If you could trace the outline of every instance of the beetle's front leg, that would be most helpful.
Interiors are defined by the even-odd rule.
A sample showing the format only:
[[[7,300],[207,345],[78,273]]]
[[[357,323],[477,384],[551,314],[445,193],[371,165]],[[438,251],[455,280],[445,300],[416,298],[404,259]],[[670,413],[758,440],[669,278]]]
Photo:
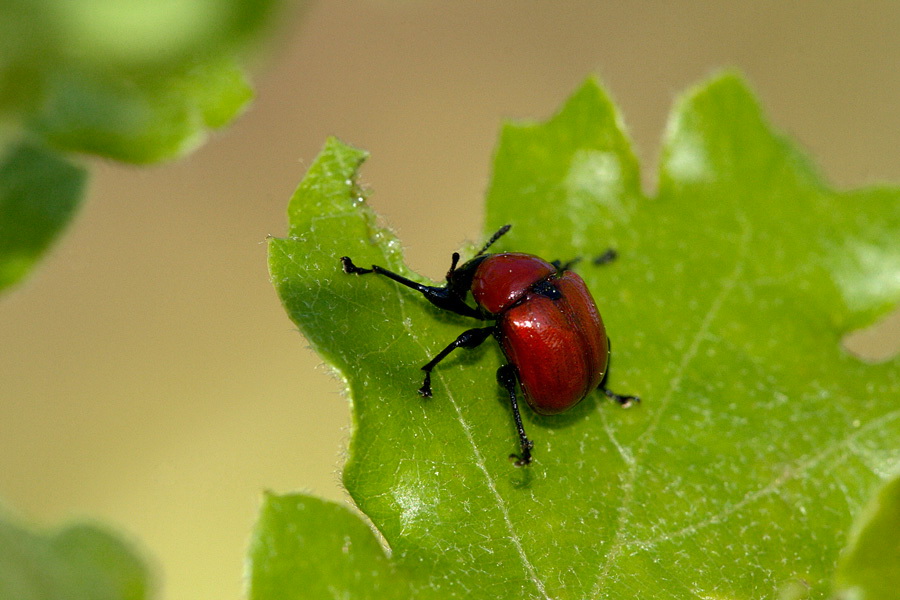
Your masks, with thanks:
[[[370,269],[356,266],[348,256],[340,257],[343,271],[348,274],[364,275],[373,273],[384,276],[396,282],[419,292],[430,302],[439,308],[453,312],[457,314],[482,320],[485,318],[480,312],[466,304],[462,298],[447,286],[428,286],[420,284],[398,274],[377,265],[372,265]]]

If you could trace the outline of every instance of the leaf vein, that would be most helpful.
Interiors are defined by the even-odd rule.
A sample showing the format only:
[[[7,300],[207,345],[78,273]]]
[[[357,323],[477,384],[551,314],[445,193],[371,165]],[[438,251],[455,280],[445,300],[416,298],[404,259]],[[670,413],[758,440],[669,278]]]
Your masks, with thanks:
[[[526,553],[523,542],[518,535],[511,519],[508,508],[504,499],[497,488],[494,480],[489,473],[485,459],[479,449],[473,433],[472,427],[463,415],[462,409],[451,390],[447,389],[447,398],[457,415],[457,419],[461,426],[474,456],[474,464],[482,473],[490,493],[494,497],[504,523],[509,535],[509,539],[512,543],[530,580],[543,598],[550,600],[543,581],[538,577],[536,569]],[[411,336],[427,355],[428,350],[407,324],[405,327]],[[404,311],[404,324],[408,323]]]
[[[688,525],[674,532],[648,540],[633,540],[623,545],[632,546],[648,549],[660,543],[690,535],[706,527],[723,523],[727,518],[764,496],[778,492],[789,481],[805,473],[842,448],[856,454],[857,447],[855,442],[865,434],[880,427],[893,420],[900,418],[900,409],[886,414],[848,435],[825,446],[820,452],[804,455],[791,463],[776,477],[766,485],[745,495],[741,500],[717,513],[693,524]],[[846,487],[842,485],[842,490],[846,493]],[[845,499],[851,505],[849,496]]]
[[[737,257],[733,270],[723,282],[721,287],[706,313],[686,352],[682,356],[681,360],[666,392],[659,402],[658,408],[646,429],[638,439],[638,446],[626,473],[622,486],[622,500],[619,505],[619,511],[612,543],[590,594],[591,598],[599,598],[603,581],[607,579],[613,564],[623,548],[627,546],[624,537],[629,518],[631,501],[634,496],[635,483],[638,477],[641,457],[645,452],[658,426],[672,399],[679,388],[684,375],[699,351],[701,344],[708,339],[708,333],[726,298],[736,286],[747,260],[751,236],[751,231],[747,218],[740,214],[741,236],[738,242]]]

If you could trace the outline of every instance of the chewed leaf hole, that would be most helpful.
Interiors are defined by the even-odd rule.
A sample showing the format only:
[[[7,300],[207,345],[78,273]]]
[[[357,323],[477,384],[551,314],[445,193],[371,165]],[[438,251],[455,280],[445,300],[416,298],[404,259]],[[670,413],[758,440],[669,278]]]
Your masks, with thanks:
[[[872,363],[879,363],[886,362],[900,355],[900,308],[897,308],[890,314],[869,327],[855,331],[845,336],[842,343],[845,349],[862,360]]]

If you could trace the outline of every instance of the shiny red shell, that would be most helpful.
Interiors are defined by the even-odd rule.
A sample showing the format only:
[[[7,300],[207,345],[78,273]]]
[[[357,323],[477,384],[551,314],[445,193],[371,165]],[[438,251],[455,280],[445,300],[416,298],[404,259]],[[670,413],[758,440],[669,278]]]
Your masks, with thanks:
[[[478,265],[472,283],[471,290],[473,297],[477,304],[491,314],[496,315],[520,300],[532,285],[555,274],[558,270],[552,264],[536,256],[523,253],[500,253],[489,255]]]
[[[606,331],[595,303],[581,276],[571,271],[564,271],[560,276],[553,265],[535,256],[520,253],[489,254],[477,268],[472,285],[473,297],[478,304],[496,317],[498,330],[497,338],[505,355],[516,370],[525,398],[535,412],[546,415],[567,411],[600,385],[607,367],[609,355]],[[535,284],[547,280],[559,291],[559,298],[553,299],[532,289]]]

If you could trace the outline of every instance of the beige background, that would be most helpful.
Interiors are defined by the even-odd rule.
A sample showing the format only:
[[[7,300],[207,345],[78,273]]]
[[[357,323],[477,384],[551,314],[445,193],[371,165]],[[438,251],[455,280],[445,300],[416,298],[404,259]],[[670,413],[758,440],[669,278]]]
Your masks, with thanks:
[[[76,224],[33,278],[0,302],[0,495],[32,522],[46,526],[74,516],[91,516],[111,523],[139,541],[158,569],[161,598],[240,598],[244,548],[262,489],[306,490],[334,499],[343,498],[338,475],[349,415],[341,391],[286,318],[267,280],[264,238],[284,233],[286,200],[326,137],[333,134],[372,152],[363,177],[374,190],[371,202],[404,239],[413,268],[440,277],[450,251],[481,232],[480,208],[498,125],[503,118],[545,118],[589,73],[599,74],[621,106],[652,184],[659,137],[674,95],[720,66],[735,66],[747,73],[773,121],[808,149],[829,179],[843,189],[900,177],[900,3],[892,2],[540,2],[532,1],[378,2],[321,2],[284,28],[282,39],[257,77],[258,100],[241,120],[185,161],[157,168],[135,169],[97,162],[88,200]],[[898,318],[867,351],[885,356],[898,350]]]

